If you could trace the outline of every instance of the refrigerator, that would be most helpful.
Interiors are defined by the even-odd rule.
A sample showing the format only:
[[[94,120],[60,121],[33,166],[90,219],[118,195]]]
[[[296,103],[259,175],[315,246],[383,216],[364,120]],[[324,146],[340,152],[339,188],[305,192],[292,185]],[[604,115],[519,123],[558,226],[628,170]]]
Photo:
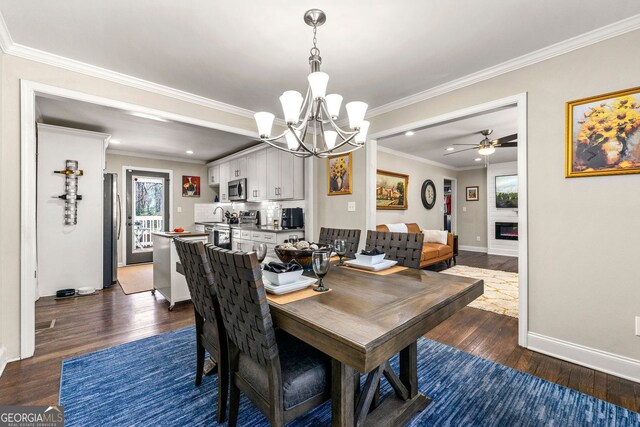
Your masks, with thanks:
[[[114,285],[117,281],[117,267],[118,261],[117,252],[118,240],[120,236],[121,220],[121,210],[120,197],[118,193],[117,182],[117,174],[111,173],[104,173],[104,188],[103,195],[104,201],[103,205],[104,209],[103,218],[103,284],[104,288],[108,288]]]

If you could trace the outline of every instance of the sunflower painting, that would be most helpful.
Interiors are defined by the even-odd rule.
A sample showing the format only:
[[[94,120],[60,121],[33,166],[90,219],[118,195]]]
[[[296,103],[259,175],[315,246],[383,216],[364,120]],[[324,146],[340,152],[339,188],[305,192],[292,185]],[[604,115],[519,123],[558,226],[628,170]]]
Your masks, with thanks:
[[[335,195],[352,194],[352,153],[347,154],[327,157],[328,183],[328,190],[327,194],[330,196]]]
[[[636,173],[640,173],[640,87],[613,93],[567,103],[566,177],[576,177]]]

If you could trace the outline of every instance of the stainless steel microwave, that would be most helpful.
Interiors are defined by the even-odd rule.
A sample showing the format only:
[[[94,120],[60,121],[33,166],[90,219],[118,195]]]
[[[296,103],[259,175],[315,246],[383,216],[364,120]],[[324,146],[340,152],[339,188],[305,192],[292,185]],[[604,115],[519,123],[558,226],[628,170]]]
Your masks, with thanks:
[[[228,186],[229,201],[246,201],[246,178],[229,181]]]

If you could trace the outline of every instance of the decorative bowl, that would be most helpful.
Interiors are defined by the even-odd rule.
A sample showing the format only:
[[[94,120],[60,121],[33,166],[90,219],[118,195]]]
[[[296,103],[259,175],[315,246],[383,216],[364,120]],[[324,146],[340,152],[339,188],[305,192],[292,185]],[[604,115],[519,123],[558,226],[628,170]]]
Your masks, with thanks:
[[[276,273],[269,271],[263,270],[263,277],[267,280],[274,285],[284,285],[296,282],[300,278],[304,271],[305,270],[299,269],[301,270],[280,273]]]
[[[357,260],[363,264],[370,265],[374,265],[379,263],[383,261],[385,257],[385,254],[373,255],[364,255],[360,253],[356,253],[355,255]]]
[[[277,247],[276,246],[274,250],[281,262],[286,263],[290,261],[295,259],[305,270],[312,270],[312,252],[319,250],[327,250],[331,248],[326,245],[319,245],[318,243],[319,249],[292,250],[284,249]]]

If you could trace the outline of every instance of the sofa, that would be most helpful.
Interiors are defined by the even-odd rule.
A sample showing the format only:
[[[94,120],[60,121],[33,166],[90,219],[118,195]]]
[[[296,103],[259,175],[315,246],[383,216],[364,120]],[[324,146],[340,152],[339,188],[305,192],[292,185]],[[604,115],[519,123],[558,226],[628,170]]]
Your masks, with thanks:
[[[449,267],[453,258],[453,254],[454,238],[452,233],[448,233],[447,238],[447,244],[445,245],[438,243],[424,242],[421,256],[420,269],[440,262],[446,262]],[[422,233],[422,230],[418,224],[414,223],[406,223],[408,233]],[[387,225],[376,225],[376,231],[389,232]]]

